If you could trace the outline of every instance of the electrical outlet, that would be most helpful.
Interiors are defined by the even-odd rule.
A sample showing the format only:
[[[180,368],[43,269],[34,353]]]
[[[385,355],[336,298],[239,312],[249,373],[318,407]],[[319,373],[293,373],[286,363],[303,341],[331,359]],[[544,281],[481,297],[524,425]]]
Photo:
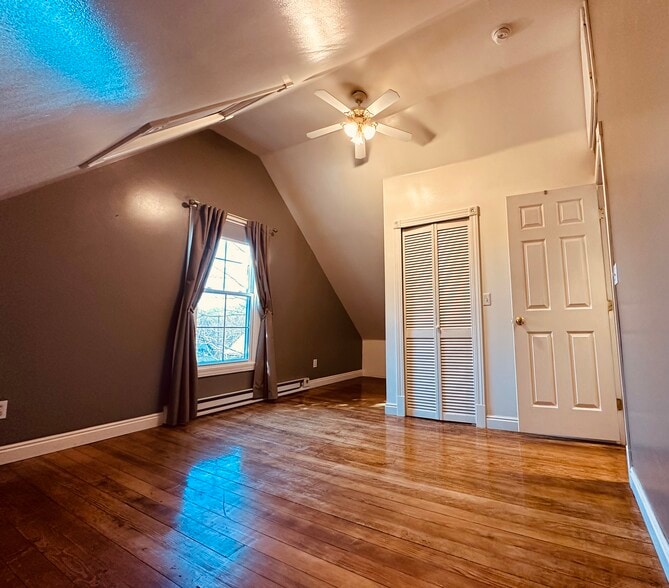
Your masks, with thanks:
[[[482,302],[484,306],[491,306],[491,294],[489,293],[483,293],[482,296]]]
[[[8,405],[8,400],[0,400],[0,419],[4,419],[7,417]]]
[[[317,368],[318,366],[318,361],[315,357],[312,362],[312,366],[313,368]]]

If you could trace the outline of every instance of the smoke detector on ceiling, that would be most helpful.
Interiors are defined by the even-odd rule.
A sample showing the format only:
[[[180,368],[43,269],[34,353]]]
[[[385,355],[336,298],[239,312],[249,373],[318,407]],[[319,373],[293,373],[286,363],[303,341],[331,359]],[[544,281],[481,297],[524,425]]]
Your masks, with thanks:
[[[494,42],[499,45],[506,41],[510,36],[512,31],[510,25],[506,24],[502,24],[491,32],[491,37]]]

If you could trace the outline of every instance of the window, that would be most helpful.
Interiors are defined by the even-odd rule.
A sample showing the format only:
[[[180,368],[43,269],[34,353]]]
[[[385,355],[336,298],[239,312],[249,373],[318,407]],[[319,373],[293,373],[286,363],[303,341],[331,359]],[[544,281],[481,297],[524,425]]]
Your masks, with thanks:
[[[225,237],[220,240],[204,290],[196,310],[196,352],[199,377],[249,370],[253,368],[255,335],[254,328],[258,324],[254,290],[254,280],[250,248],[248,244],[239,240]]]

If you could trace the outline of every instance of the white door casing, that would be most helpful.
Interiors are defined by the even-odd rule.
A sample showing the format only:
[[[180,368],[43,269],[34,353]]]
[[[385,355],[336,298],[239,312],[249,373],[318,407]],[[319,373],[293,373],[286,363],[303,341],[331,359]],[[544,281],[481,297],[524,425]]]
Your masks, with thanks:
[[[609,308],[599,221],[599,212],[596,186],[589,185],[558,190],[508,197],[507,206],[514,320],[514,333],[518,397],[519,427],[522,432],[567,437],[613,441],[620,441],[615,389],[613,355],[610,343]]]
[[[398,362],[403,373],[400,381],[405,415],[485,425],[485,408],[482,366],[480,270],[478,239],[478,208],[472,208],[429,218],[398,221],[396,227],[401,238],[402,280],[402,355]]]

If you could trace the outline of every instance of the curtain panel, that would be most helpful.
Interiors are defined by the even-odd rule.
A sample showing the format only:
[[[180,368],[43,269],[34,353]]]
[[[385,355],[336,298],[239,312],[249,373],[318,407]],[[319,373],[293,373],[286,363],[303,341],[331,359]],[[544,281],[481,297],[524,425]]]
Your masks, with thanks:
[[[205,204],[190,209],[185,276],[182,291],[177,322],[173,342],[170,388],[167,407],[166,425],[184,425],[197,416],[197,384],[198,372],[195,341],[195,309],[204,289],[220,238],[227,213],[221,210]]]
[[[258,299],[260,307],[260,326],[256,354],[253,385],[254,397],[272,400],[278,398],[273,323],[273,310],[269,279],[268,258],[269,232],[267,226],[255,221],[248,221],[246,231],[253,258]]]

